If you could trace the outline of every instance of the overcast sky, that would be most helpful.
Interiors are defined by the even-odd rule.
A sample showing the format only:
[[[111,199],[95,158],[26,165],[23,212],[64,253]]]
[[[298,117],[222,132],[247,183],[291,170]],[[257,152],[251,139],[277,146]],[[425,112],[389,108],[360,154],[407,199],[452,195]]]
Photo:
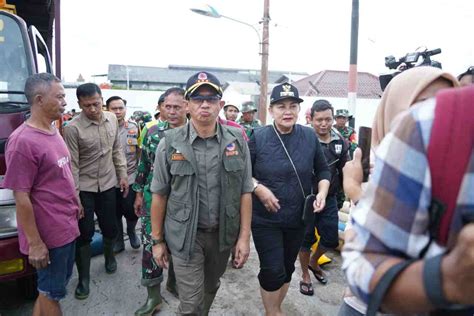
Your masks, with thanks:
[[[258,36],[251,28],[222,18],[218,19],[201,16],[190,11],[191,7],[202,7],[209,3],[221,14],[250,23],[260,30],[263,11],[263,0],[211,0],[207,1],[183,0],[168,1],[158,0],[67,0],[62,2],[62,65],[63,77],[68,81],[74,81],[80,72],[87,79],[92,75],[107,73],[108,64],[121,64],[165,67],[171,64],[184,65],[260,69]],[[402,56],[424,45],[429,49],[442,48],[442,53],[432,58],[441,62],[444,69],[457,75],[474,63],[474,43],[472,35],[474,16],[474,0],[360,0],[360,12],[358,70],[379,74],[385,72],[384,57],[388,55]],[[351,0],[270,0],[271,13],[269,70],[302,71],[311,74],[325,69],[348,70],[350,40]]]

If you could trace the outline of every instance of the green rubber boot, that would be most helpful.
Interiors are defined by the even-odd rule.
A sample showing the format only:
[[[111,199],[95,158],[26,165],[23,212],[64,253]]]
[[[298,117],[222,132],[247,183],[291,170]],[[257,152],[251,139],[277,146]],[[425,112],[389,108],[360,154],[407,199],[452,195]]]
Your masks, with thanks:
[[[90,244],[88,244],[76,249],[76,255],[75,260],[78,272],[79,279],[78,284],[75,291],[75,298],[82,300],[88,298],[89,294],[90,270],[91,253],[91,249]]]
[[[153,313],[161,308],[162,300],[160,288],[160,284],[156,285],[147,287],[147,292],[148,294],[147,299],[143,306],[142,306],[135,312],[135,316],[145,316],[152,315]]]
[[[115,273],[117,269],[117,264],[114,253],[114,247],[115,239],[111,239],[103,238],[103,245],[105,261],[105,267],[106,273],[111,274]]]

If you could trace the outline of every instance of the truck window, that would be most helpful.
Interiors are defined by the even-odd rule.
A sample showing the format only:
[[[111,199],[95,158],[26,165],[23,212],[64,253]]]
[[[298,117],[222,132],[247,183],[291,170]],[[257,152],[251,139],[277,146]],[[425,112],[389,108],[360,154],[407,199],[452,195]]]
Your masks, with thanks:
[[[15,20],[8,16],[0,15],[0,64],[2,65],[0,68],[0,109],[1,107],[1,102],[15,101],[18,102],[26,102],[26,97],[22,94],[18,94],[18,92],[23,92],[26,79],[29,75],[25,45],[24,41],[26,40],[21,31],[19,26]]]

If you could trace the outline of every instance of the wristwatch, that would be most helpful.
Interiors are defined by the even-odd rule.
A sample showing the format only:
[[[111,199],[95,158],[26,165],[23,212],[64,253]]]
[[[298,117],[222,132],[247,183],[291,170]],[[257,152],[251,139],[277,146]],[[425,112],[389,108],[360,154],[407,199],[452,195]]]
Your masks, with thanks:
[[[157,244],[165,243],[165,242],[164,238],[156,239],[152,238],[151,240],[152,242],[152,246],[159,245]]]
[[[260,183],[259,182],[255,180],[253,183],[253,188],[252,192],[253,194]]]

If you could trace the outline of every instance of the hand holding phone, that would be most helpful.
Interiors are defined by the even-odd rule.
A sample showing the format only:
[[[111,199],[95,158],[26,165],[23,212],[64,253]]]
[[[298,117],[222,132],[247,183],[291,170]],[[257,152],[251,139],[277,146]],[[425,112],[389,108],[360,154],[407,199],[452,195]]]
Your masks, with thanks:
[[[370,161],[371,139],[371,128],[362,126],[359,129],[359,143],[358,145],[362,152],[362,158],[361,160],[363,172],[363,182],[367,182],[368,180],[369,175],[370,171]]]

